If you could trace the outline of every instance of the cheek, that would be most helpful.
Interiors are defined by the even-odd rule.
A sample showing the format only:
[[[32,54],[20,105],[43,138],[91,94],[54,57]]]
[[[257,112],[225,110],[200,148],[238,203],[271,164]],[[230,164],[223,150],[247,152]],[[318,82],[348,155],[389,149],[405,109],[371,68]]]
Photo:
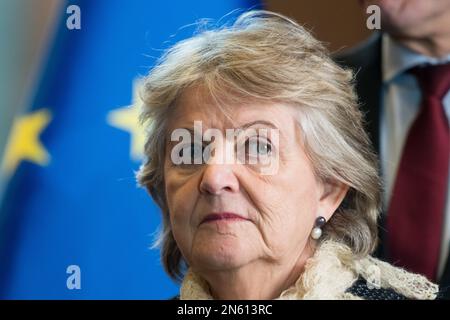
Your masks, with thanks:
[[[173,172],[167,171],[165,177],[165,188],[171,223],[173,234],[177,243],[188,243],[192,238],[192,232],[191,223],[195,205],[198,194],[194,179],[180,176]]]
[[[296,168],[287,169],[283,171],[282,167],[279,174],[254,184],[252,189],[251,189],[259,217],[259,228],[263,238],[272,252],[282,255],[289,251],[302,250],[308,238],[314,222],[318,209],[318,187],[314,175],[310,169],[306,166],[302,170],[302,166],[297,164]]]
[[[272,224],[270,232],[272,232],[274,241],[281,244],[287,244],[287,249],[291,246],[296,246],[308,238],[314,219],[317,209],[317,204],[314,200],[315,193],[310,189],[299,188],[287,194],[278,195],[280,196],[279,206],[270,213],[275,217],[271,219]]]
[[[288,208],[286,210],[286,223],[285,227],[293,233],[297,233],[300,239],[304,239],[308,237],[315,219],[318,213],[319,198],[318,191],[318,186],[314,174],[309,170],[303,170],[295,177],[297,178],[291,180],[290,184],[296,184],[292,188],[293,192],[291,194],[286,200]]]
[[[181,173],[175,168],[166,168],[164,172],[165,190],[169,210],[172,216],[177,219],[185,217],[192,211],[188,210],[198,195],[196,184],[195,177]]]

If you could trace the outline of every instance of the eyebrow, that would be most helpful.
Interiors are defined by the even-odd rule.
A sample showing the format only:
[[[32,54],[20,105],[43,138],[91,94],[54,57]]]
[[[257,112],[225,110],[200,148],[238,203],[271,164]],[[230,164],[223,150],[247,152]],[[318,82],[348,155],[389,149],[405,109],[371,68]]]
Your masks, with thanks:
[[[245,129],[257,124],[261,124],[265,125],[274,129],[278,129],[278,127],[276,125],[269,121],[265,120],[257,120],[245,124],[240,127],[241,129]]]
[[[246,129],[257,124],[261,124],[272,128],[274,129],[278,129],[278,127],[276,125],[269,121],[265,120],[254,120],[256,121],[252,121],[234,129]],[[184,129],[188,131],[193,135],[194,135],[194,129],[191,127],[182,127],[178,129]]]

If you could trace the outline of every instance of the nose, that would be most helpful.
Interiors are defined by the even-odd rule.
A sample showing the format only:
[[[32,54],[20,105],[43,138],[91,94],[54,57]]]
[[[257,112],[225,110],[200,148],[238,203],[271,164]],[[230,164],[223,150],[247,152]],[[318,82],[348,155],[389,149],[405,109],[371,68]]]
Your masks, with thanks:
[[[200,183],[200,192],[204,194],[213,195],[219,195],[226,192],[230,192],[234,193],[239,191],[239,182],[236,176],[233,171],[232,165],[224,164],[207,164],[204,170]]]

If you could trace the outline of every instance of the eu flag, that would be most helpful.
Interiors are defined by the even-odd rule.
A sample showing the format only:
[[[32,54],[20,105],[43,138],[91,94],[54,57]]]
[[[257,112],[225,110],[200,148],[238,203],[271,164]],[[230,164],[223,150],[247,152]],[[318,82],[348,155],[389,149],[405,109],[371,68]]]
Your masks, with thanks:
[[[62,6],[53,41],[31,104],[25,112],[18,115],[12,125],[0,170],[7,185],[0,208],[0,299],[166,299],[178,293],[178,287],[165,274],[159,261],[159,251],[149,249],[160,222],[160,211],[144,190],[137,187],[134,175],[142,159],[143,134],[137,123],[139,78],[147,73],[164,48],[191,34],[196,29],[191,23],[208,17],[216,21],[234,10],[246,10],[256,4],[250,0],[194,1],[107,0],[85,1],[69,1]]]

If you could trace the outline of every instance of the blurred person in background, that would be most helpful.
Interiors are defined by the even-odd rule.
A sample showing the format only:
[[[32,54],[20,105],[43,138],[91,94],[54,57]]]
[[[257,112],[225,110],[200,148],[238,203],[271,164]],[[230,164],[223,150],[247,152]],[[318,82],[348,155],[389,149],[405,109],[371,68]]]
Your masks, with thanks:
[[[354,70],[356,74],[356,87],[362,108],[366,115],[367,127],[373,144],[381,159],[381,175],[384,185],[383,212],[380,225],[381,243],[377,254],[396,265],[427,276],[430,280],[439,282],[446,298],[450,297],[450,268],[449,254],[450,234],[450,209],[449,166],[450,144],[449,126],[450,110],[450,0],[360,0],[364,9],[370,5],[379,5],[381,16],[381,31],[374,34],[368,41],[337,56],[336,61]]]

